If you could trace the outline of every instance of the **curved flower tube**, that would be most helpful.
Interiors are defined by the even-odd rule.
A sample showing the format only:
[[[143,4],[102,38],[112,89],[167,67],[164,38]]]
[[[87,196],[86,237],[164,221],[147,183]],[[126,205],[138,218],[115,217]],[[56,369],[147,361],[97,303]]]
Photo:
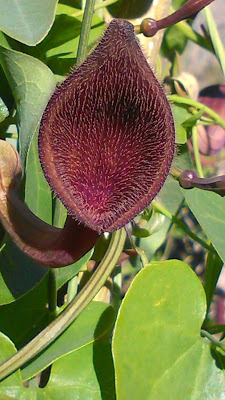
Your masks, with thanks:
[[[20,249],[31,258],[40,264],[52,267],[59,267],[71,264],[79,259],[94,246],[99,236],[97,233],[77,222],[72,218],[68,216],[65,225],[63,229],[57,228],[44,222],[34,215],[29,209],[26,204],[21,201],[17,192],[19,186],[22,170],[19,156],[16,150],[6,141],[0,140],[0,218],[3,225],[6,230]]]

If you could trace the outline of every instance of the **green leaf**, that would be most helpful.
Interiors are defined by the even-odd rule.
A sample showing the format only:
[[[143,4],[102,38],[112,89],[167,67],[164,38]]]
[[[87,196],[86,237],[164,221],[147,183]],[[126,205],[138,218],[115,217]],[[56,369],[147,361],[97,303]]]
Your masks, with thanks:
[[[183,122],[189,118],[190,114],[186,108],[182,106],[172,105],[172,110],[174,118],[175,126],[176,137],[175,140],[177,144],[185,144],[187,140],[187,132],[185,128],[182,126]]]
[[[111,352],[110,344],[99,341],[95,341],[94,343],[90,343],[63,357],[54,363],[51,372],[51,376],[47,386],[43,390],[48,399],[53,398],[56,400],[72,400],[76,399],[83,400],[115,400],[115,394],[114,371]]]
[[[224,375],[220,368],[221,364],[217,362],[217,366],[211,354],[211,347],[208,340],[203,340],[200,336],[200,328],[205,315],[206,307],[205,295],[201,283],[193,271],[185,264],[177,260],[171,260],[163,262],[154,262],[143,269],[133,281],[123,301],[116,324],[113,341],[113,352],[115,367],[117,400],[160,400],[164,399],[169,400],[179,399],[186,400],[196,399],[207,400],[222,400],[224,396]]]
[[[47,268],[41,266],[30,259],[14,244],[7,235],[3,243],[4,247],[0,254],[0,264],[1,276],[0,283],[1,281],[0,292],[0,304],[4,304],[9,303],[14,300],[18,298],[27,292],[35,286],[42,278],[47,272]]]
[[[190,190],[183,190],[184,195],[190,209],[207,235],[210,240],[217,251],[224,263],[225,261],[225,248],[224,244],[225,232],[225,198],[220,197],[219,195],[215,193],[194,188]]]
[[[5,104],[1,98],[0,99],[0,124],[9,114],[8,110]]]
[[[67,354],[99,339],[109,332],[115,319],[115,313],[113,308],[104,303],[98,302],[91,302],[88,306],[74,322],[69,326],[65,332],[61,335],[43,352],[34,359],[33,362],[29,362],[22,371],[22,376],[24,380],[29,378],[35,375],[56,360],[57,360],[64,355]]]
[[[40,46],[46,51],[46,56],[51,57],[57,55],[61,56],[63,58],[76,58],[77,50],[79,41],[79,37],[81,28],[81,18],[76,18],[66,15],[57,16],[53,27],[48,36],[45,40]],[[94,14],[92,22],[92,28],[90,34],[90,43],[97,39],[102,31],[103,27],[98,27],[99,24],[102,24],[102,20]]]
[[[22,346],[42,329],[45,327],[48,322],[48,310],[46,306],[48,302],[48,276],[46,275],[34,288],[12,303],[0,306],[0,331],[1,331],[12,339],[18,348]]]
[[[16,371],[16,372],[7,378],[2,382],[0,384],[0,392],[1,400],[5,400],[15,398],[10,396],[13,394],[14,397],[14,389],[16,388],[20,391],[23,387],[22,384],[20,371]],[[12,355],[16,353],[16,349],[14,345],[7,336],[0,332],[0,364]]]
[[[9,303],[15,300],[15,298],[11,292],[8,288],[3,277],[2,273],[0,273],[0,305]]]
[[[219,255],[209,252],[207,258],[204,280],[204,286],[206,295],[207,303],[207,309],[209,309],[215,290],[218,279],[220,274],[223,267],[223,263],[221,259],[217,256]]]
[[[163,42],[161,50],[162,54],[170,60],[173,61],[174,57],[177,51],[180,55],[183,52],[187,43],[187,39],[185,35],[180,30],[176,25],[174,25],[166,30],[166,34],[164,36]]]
[[[11,48],[6,37],[3,33],[3,32],[0,31],[0,45],[6,48],[11,49]]]
[[[71,5],[64,4],[58,3],[56,11],[56,15],[70,15],[68,16],[75,14],[79,12],[82,12],[83,10],[76,8]]]
[[[182,126],[186,128],[186,127],[190,127],[190,128],[196,125],[198,120],[201,118],[204,113],[204,109],[201,110],[193,115],[189,118],[185,120],[182,124]]]
[[[36,133],[30,145],[27,159],[26,170],[25,196],[25,201],[32,212],[47,223],[52,224],[52,195],[51,190],[43,174],[39,159],[37,144],[38,135]]]
[[[5,33],[15,39],[31,46],[35,45],[41,41],[46,35],[50,29],[54,20],[55,13],[57,4],[57,0],[17,0],[7,0],[7,2],[0,0],[0,29]]]
[[[113,320],[115,315],[112,308],[102,303],[94,302],[95,306],[90,308],[89,313],[94,312],[94,318],[92,318],[91,329],[89,334],[88,322],[84,330],[84,321],[80,325],[79,318],[76,322],[78,330],[73,330],[75,334],[79,333],[80,345],[77,346],[77,341],[76,336],[68,338],[69,343],[64,336],[65,354],[56,360],[51,369],[50,379],[44,388],[39,388],[36,384],[27,388],[22,385],[20,370],[16,372],[0,383],[0,396],[1,400],[6,400],[8,395],[12,399],[16,400],[21,399],[31,400],[35,398],[39,400],[50,399],[59,400],[63,399],[68,400],[80,399],[81,400],[115,400],[115,393],[114,372],[109,337]],[[14,354],[16,350],[13,344],[7,337],[0,333],[0,362]],[[80,339],[83,332],[84,340]]]
[[[119,0],[115,3],[108,7],[109,12],[114,16],[112,17],[128,19],[133,19],[141,17],[148,11],[153,1],[154,0],[133,0],[129,1],[125,0]]]
[[[55,80],[54,76],[47,66],[40,61],[28,55],[12,50],[10,50],[0,46],[0,61],[11,87],[15,100],[19,117],[20,151],[21,160],[24,167],[26,156],[30,142],[37,128],[48,100],[55,87]]]
[[[76,262],[71,265],[62,268],[58,268],[55,270],[55,274],[57,289],[58,289],[75,276],[88,261],[91,257],[93,252],[93,250],[92,250],[87,253],[80,259]]]

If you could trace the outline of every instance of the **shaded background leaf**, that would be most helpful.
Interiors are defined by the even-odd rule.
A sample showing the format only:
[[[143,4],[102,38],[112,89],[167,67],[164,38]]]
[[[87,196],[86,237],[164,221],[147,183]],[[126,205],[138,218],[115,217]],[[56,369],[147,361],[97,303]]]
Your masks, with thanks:
[[[20,371],[17,371],[0,383],[0,394],[1,398],[8,396],[13,399],[25,399],[32,400],[34,397],[40,400],[48,398],[71,400],[77,398],[85,400],[115,400],[114,373],[111,351],[109,341],[111,329],[115,316],[113,308],[103,303],[96,302],[92,302],[89,306],[64,334],[60,346],[60,341],[54,346],[53,353],[49,352],[46,355],[50,356],[50,360],[57,358],[52,367],[49,381],[44,388],[40,388],[35,384],[28,388],[23,386]],[[0,333],[0,362],[4,361],[8,357],[15,354],[16,350],[12,342],[4,335]],[[57,345],[61,352],[56,354]],[[70,329],[70,334],[66,332]],[[23,373],[27,372],[26,368]]]
[[[23,296],[12,303],[0,306],[0,330],[10,338],[19,349],[22,346],[42,329],[44,328],[49,321],[49,312],[47,307],[48,299],[48,275],[46,275],[37,285]]]

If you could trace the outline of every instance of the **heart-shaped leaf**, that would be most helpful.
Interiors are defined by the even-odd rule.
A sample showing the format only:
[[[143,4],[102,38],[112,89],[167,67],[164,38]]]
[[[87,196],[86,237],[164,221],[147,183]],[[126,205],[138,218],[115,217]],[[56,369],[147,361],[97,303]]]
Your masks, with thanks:
[[[200,329],[205,315],[206,305],[204,290],[199,280],[193,271],[183,262],[175,260],[152,263],[143,269],[136,277],[127,293],[120,310],[115,329],[113,341],[113,350],[115,365],[117,400],[160,400],[164,399],[169,400],[179,399],[186,400],[197,399],[206,400],[213,399],[222,400],[224,396],[224,374],[220,369],[221,365],[212,358],[210,344],[200,337]]]

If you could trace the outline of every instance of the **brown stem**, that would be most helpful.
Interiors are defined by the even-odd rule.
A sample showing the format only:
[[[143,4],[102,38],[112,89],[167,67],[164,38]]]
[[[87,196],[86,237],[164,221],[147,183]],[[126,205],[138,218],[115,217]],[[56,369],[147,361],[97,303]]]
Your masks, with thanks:
[[[157,26],[158,30],[161,29],[166,28],[175,24],[181,21],[190,17],[197,12],[198,12],[205,7],[215,0],[190,0],[186,3],[179,9],[170,15],[158,21],[157,22]]]
[[[140,33],[143,33],[145,36],[150,37],[154,36],[158,31],[162,29],[167,28],[183,20],[188,18],[208,5],[215,0],[190,0],[186,3],[179,9],[170,15],[166,17],[159,20],[155,20],[151,18],[147,18],[143,20],[140,26]]]
[[[55,268],[71,264],[80,258],[93,247],[99,237],[98,233],[74,220],[71,215],[67,217],[64,228],[60,229],[52,226],[41,220],[30,211],[26,204],[21,201],[17,192],[21,176],[21,168],[19,156],[15,149],[11,145],[1,139],[0,144],[0,218],[4,227],[18,247],[28,256],[40,264]]]

